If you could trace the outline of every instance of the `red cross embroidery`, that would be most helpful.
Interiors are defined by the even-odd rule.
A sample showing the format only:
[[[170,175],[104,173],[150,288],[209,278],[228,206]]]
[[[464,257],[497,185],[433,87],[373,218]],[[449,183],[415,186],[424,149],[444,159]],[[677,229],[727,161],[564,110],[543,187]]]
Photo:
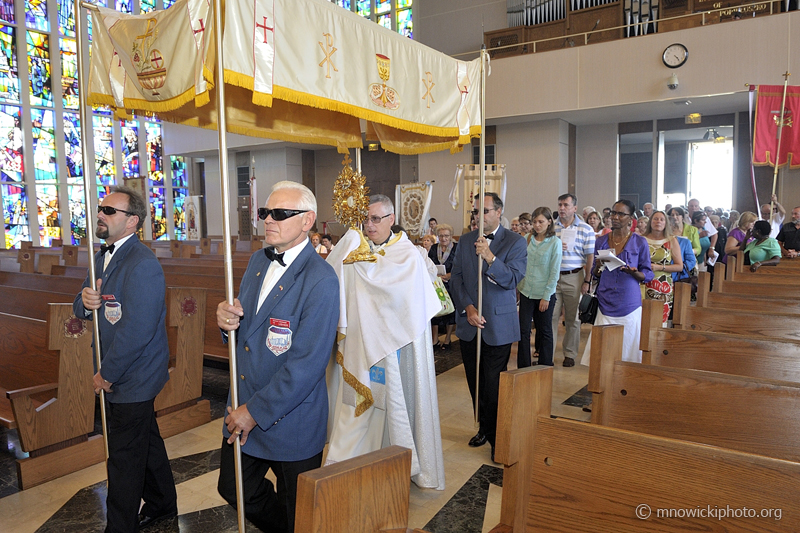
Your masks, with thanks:
[[[150,62],[158,69],[163,66],[163,59],[159,54],[159,52],[155,51],[155,50],[151,52]]]
[[[264,33],[263,38],[263,43],[267,44],[267,31],[274,31],[274,27],[268,27],[267,24],[267,17],[263,15],[263,25],[258,23],[256,23],[256,28],[262,28]]]
[[[193,31],[194,34],[203,33],[205,29],[203,19],[199,19],[200,25],[200,29],[194,30]]]

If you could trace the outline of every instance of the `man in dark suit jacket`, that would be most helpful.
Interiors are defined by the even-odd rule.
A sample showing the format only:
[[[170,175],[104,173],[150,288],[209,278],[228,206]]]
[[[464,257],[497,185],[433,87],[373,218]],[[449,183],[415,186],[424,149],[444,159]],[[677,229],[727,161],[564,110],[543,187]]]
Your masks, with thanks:
[[[456,333],[459,340],[468,384],[474,405],[477,361],[477,329],[482,328],[481,356],[478,409],[480,428],[469,444],[474,447],[481,446],[488,441],[492,448],[492,461],[494,453],[500,373],[505,370],[509,359],[511,344],[519,340],[518,318],[516,304],[516,287],[525,275],[527,256],[525,240],[519,235],[503,228],[500,224],[503,208],[502,200],[494,193],[486,193],[484,201],[484,236],[479,236],[476,230],[462,236],[457,249],[451,275],[450,288],[456,309]],[[477,312],[478,290],[478,261],[483,261],[483,302],[482,316]],[[479,203],[476,199],[474,213],[478,214]]]
[[[320,467],[326,437],[328,410],[326,371],[336,334],[339,312],[339,282],[334,270],[315,251],[307,236],[316,219],[316,200],[310,190],[298,183],[285,181],[274,186],[265,208],[259,209],[259,217],[265,220],[265,240],[269,247],[253,254],[241,283],[239,297],[233,306],[224,301],[219,304],[217,312],[218,326],[225,331],[237,330],[237,355],[240,405],[235,411],[229,406],[225,421],[218,491],[230,504],[236,504],[233,444],[235,438],[241,438],[245,510],[246,517],[263,531],[294,531],[297,474]],[[264,477],[270,468],[277,477],[277,496],[270,481]]]
[[[108,448],[107,532],[134,532],[159,520],[175,517],[177,513],[176,492],[170,465],[153,410],[154,400],[168,379],[169,350],[166,329],[165,279],[161,266],[152,251],[137,239],[135,232],[142,227],[147,214],[147,205],[138,192],[126,187],[116,187],[105,197],[99,207],[96,235],[106,243],[95,257],[98,290],[91,289],[88,275],[72,307],[77,317],[92,318],[91,310],[98,309],[102,367],[94,376],[93,383],[96,394],[103,388],[107,402]],[[141,498],[146,503],[140,513]]]

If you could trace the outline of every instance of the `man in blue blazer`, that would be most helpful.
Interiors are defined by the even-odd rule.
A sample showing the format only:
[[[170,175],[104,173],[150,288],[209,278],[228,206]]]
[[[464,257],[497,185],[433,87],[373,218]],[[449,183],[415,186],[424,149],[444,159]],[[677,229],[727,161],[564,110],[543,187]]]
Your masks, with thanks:
[[[264,208],[259,209],[259,217],[265,221],[265,240],[268,247],[253,254],[241,283],[239,297],[232,306],[222,301],[217,308],[218,325],[224,332],[236,330],[239,398],[239,408],[232,410],[229,402],[224,428],[218,491],[232,505],[236,505],[233,441],[238,437],[241,443],[245,510],[246,517],[263,531],[294,531],[297,474],[319,467],[326,438],[328,411],[326,371],[335,339],[339,313],[339,282],[334,270],[315,251],[307,236],[316,219],[316,199],[309,189],[295,182],[283,181],[274,186]],[[270,468],[277,477],[277,494],[265,475]]]
[[[500,373],[506,369],[512,343],[520,339],[516,301],[516,287],[525,275],[527,258],[525,238],[500,226],[503,204],[497,193],[486,193],[484,200],[484,236],[479,236],[476,230],[461,236],[452,268],[450,287],[456,310],[456,333],[459,339],[467,381],[474,406],[477,359],[477,328],[482,330],[478,411],[480,426],[478,433],[469,442],[470,446],[477,447],[489,442],[492,448],[492,461],[494,453]],[[478,261],[483,261],[483,303],[482,315],[478,314]],[[479,201],[476,200],[474,214],[478,214]]]
[[[169,350],[166,329],[165,279],[161,266],[152,251],[137,239],[135,232],[142,227],[148,211],[147,204],[138,192],[126,187],[115,187],[99,206],[96,236],[106,241],[95,258],[97,290],[91,289],[88,275],[72,306],[77,317],[92,319],[91,310],[98,310],[102,366],[92,379],[96,394],[103,388],[107,402],[108,450],[107,532],[135,532],[160,520],[176,517],[177,511],[175,485],[165,448],[154,414],[154,400],[168,379]],[[140,513],[141,498],[146,502]]]

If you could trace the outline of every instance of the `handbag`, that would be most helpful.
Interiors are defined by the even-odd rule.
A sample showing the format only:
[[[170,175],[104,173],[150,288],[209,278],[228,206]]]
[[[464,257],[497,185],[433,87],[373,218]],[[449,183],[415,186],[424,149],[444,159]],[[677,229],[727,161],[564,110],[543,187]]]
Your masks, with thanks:
[[[599,302],[595,294],[588,293],[582,295],[579,305],[579,319],[582,324],[594,324],[597,314],[599,306]]]
[[[440,311],[433,316],[437,317],[445,316],[454,312],[455,308],[451,298],[441,278],[437,277],[433,283],[433,284],[442,307]]]

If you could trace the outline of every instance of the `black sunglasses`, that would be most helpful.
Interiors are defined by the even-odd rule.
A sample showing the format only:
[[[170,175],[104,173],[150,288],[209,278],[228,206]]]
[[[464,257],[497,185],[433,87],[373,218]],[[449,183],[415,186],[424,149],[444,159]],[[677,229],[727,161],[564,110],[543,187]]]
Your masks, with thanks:
[[[109,206],[98,205],[97,208],[98,214],[102,212],[107,216],[112,216],[119,212],[125,213],[126,215],[131,216],[134,214],[130,212]]]
[[[282,221],[284,220],[302,213],[308,212],[308,210],[285,209],[281,208],[270,209],[264,208],[258,208],[258,215],[259,219],[264,220],[270,215],[275,221]]]

